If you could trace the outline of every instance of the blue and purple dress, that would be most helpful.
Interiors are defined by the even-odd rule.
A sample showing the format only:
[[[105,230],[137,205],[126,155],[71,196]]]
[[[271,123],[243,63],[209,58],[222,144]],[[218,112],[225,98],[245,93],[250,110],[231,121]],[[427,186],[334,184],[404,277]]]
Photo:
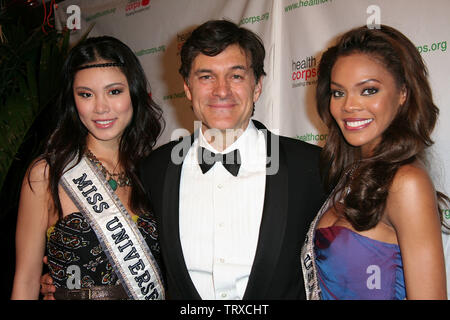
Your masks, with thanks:
[[[406,295],[402,261],[399,246],[395,244],[386,243],[363,236],[345,227],[339,226],[333,226],[325,228],[315,229],[314,246],[315,261],[317,272],[317,279],[321,294],[321,298],[325,300],[336,300],[340,299],[351,300],[355,299],[362,300],[370,299],[381,300],[405,299]]]

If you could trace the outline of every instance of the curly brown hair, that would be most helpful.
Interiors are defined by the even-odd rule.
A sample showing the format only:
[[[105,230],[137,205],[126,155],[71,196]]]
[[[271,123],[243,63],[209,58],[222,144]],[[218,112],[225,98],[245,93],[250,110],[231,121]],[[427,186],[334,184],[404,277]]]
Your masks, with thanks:
[[[433,102],[431,89],[428,80],[428,72],[420,54],[412,42],[396,29],[382,24],[379,29],[370,29],[364,26],[350,30],[339,38],[337,44],[323,53],[318,70],[318,81],[316,95],[318,113],[329,129],[327,141],[321,154],[321,168],[327,168],[327,172],[324,176],[324,185],[330,188],[336,186],[337,190],[349,187],[350,191],[344,201],[344,215],[357,231],[367,230],[375,226],[380,220],[384,211],[389,190],[397,170],[402,166],[423,158],[424,150],[433,144],[430,135],[434,128],[438,116],[439,110]],[[390,125],[383,133],[381,141],[373,151],[373,155],[368,158],[362,159],[359,147],[354,147],[347,143],[329,109],[331,94],[330,85],[332,68],[339,57],[348,56],[355,53],[366,54],[380,62],[390,73],[396,81],[397,88],[406,88],[406,100]],[[449,200],[446,196],[438,192],[438,199]],[[345,174],[353,167],[354,171],[351,175]]]

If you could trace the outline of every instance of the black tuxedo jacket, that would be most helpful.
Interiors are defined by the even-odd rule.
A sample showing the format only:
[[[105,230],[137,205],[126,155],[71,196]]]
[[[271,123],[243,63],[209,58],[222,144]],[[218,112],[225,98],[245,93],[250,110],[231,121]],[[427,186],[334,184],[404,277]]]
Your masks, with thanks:
[[[276,175],[266,175],[265,200],[257,248],[247,287],[243,299],[304,299],[305,295],[300,253],[309,225],[325,198],[320,179],[318,167],[320,148],[295,139],[279,136],[273,136],[269,131],[266,141],[270,141],[272,137],[279,138],[279,168]],[[181,141],[173,141],[155,150],[142,164],[140,170],[141,180],[148,195],[157,220],[162,259],[162,269],[165,276],[168,299],[201,299],[189,275],[183,255],[179,234],[179,188],[182,163],[174,163],[171,158],[172,150],[177,150],[173,153],[186,156],[188,148],[184,148],[184,155],[179,152]],[[255,125],[259,130],[266,129],[261,123],[254,121]],[[194,140],[191,136],[189,144]],[[268,155],[271,146],[269,142]]]

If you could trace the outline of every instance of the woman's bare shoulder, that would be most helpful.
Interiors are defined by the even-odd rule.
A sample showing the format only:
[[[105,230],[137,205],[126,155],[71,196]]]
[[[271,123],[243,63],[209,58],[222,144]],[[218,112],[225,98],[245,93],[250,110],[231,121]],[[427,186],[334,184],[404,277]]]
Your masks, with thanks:
[[[433,183],[427,170],[422,164],[418,162],[414,162],[414,163],[401,166],[394,177],[390,190],[390,193],[400,193],[415,191],[431,190],[434,194],[434,188]]]
[[[48,181],[49,177],[49,170],[50,168],[46,160],[41,158],[38,158],[33,160],[28,168],[26,173],[25,178],[29,179],[30,183],[39,182],[44,182]]]
[[[389,190],[389,194],[387,204],[388,214],[391,220],[408,221],[414,217],[415,221],[420,221],[419,216],[426,219],[437,214],[437,205],[436,192],[432,180],[425,167],[416,161],[415,163],[405,165],[399,168],[394,178],[391,186]],[[404,216],[402,219],[400,216]]]

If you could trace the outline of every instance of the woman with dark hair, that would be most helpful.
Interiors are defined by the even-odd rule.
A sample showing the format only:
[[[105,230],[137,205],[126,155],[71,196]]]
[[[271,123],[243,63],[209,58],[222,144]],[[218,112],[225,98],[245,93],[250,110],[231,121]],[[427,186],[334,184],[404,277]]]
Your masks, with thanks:
[[[49,270],[56,288],[55,298],[65,299],[159,299],[165,297],[158,266],[159,252],[155,220],[149,210],[146,195],[138,178],[137,168],[140,161],[150,153],[161,130],[161,111],[148,94],[145,74],[136,56],[125,44],[114,38],[105,36],[86,39],[72,49],[62,69],[62,87],[55,112],[58,119],[56,128],[50,137],[42,155],[32,163],[23,182],[19,207],[16,238],[16,268],[12,299],[37,299],[39,295],[39,283],[42,270],[42,259],[47,248]]]
[[[321,168],[328,168],[324,177],[325,185],[334,186],[330,196],[311,225],[302,253],[303,267],[308,299],[446,299],[446,283],[438,200],[448,200],[443,194],[437,193],[424,165],[424,150],[433,143],[430,137],[439,112],[433,101],[426,68],[419,53],[409,39],[393,28],[383,25],[378,29],[370,29],[365,26],[351,30],[340,37],[337,44],[323,54],[319,67],[316,97],[318,113],[329,129],[328,140],[321,153]]]

